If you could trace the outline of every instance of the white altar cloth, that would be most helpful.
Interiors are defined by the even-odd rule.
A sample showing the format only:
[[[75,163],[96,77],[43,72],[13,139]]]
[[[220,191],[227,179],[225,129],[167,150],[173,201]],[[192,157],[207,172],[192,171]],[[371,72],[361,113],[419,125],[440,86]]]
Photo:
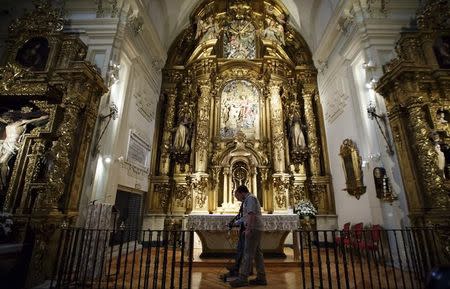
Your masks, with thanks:
[[[227,225],[232,219],[236,215],[210,215],[189,215],[187,223],[187,229],[192,229],[196,231],[223,231],[227,229]],[[298,229],[300,224],[298,215],[294,214],[263,214],[262,218],[264,226],[264,231],[289,231]]]
[[[189,215],[187,221],[186,228],[194,230],[199,237],[202,244],[202,252],[200,257],[217,257],[236,252],[237,234],[234,243],[230,238],[229,232],[227,224],[232,220],[235,215],[211,215]],[[293,230],[298,229],[300,224],[298,216],[293,214],[263,214],[262,218],[264,226],[264,230],[261,242],[261,247],[265,255],[276,257],[285,257],[283,250],[283,245],[288,234]],[[237,233],[237,227],[232,230]]]

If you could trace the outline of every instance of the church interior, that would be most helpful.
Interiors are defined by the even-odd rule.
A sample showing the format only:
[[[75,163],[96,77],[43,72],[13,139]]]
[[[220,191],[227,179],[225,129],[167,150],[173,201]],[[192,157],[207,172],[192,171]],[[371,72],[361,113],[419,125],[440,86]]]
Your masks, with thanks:
[[[224,268],[232,262],[239,232],[228,225],[241,208],[234,191],[243,184],[260,202],[264,229],[261,242],[267,269],[268,288],[424,288],[430,270],[450,263],[450,0],[153,0],[4,0],[0,9],[0,276],[0,288],[229,288]]]

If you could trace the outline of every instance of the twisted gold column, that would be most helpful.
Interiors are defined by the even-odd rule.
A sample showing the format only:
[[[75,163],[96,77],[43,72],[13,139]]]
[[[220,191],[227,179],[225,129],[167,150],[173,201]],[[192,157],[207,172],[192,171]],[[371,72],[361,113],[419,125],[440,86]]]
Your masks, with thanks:
[[[277,81],[272,81],[269,85],[269,89],[270,95],[269,95],[271,123],[272,140],[273,160],[273,167],[275,173],[283,173],[285,170],[285,158],[284,135],[284,128],[283,117],[282,104],[280,94],[280,88],[281,82]]]
[[[305,85],[303,92],[304,103],[306,126],[307,124],[307,132],[308,146],[310,150],[310,172],[312,176],[317,176],[321,175],[320,160],[320,145],[317,136],[317,132],[313,107],[313,99],[315,91],[315,85]]]
[[[448,197],[443,187],[443,180],[439,173],[437,162],[437,154],[429,137],[429,131],[424,113],[422,109],[423,103],[423,97],[420,96],[416,98],[412,98],[408,105],[407,109],[409,113],[408,119],[412,129],[412,133],[415,143],[415,148],[417,152],[417,159],[419,163],[421,177],[423,178],[424,186],[424,192],[427,197],[424,201],[429,202],[427,205],[433,207],[446,207],[448,201]]]
[[[197,124],[195,144],[195,171],[204,173],[207,171],[208,157],[209,138],[210,110],[210,104],[209,99],[211,88],[211,84],[207,79],[199,81],[200,94],[198,100],[197,120]]]
[[[160,171],[161,175],[167,175],[169,172],[169,166],[170,160],[169,153],[169,149],[172,145],[172,136],[171,131],[174,126],[175,105],[176,95],[177,97],[177,92],[176,88],[166,88],[164,92],[167,98],[167,108],[165,116],[163,134],[161,146],[161,150]]]

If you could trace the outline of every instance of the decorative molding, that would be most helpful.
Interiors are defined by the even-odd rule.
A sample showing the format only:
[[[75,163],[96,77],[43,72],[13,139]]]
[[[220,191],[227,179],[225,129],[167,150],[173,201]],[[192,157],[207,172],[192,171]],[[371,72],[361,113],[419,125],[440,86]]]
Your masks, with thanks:
[[[330,124],[332,124],[344,111],[350,97],[350,96],[342,92],[338,92],[336,91],[334,95],[330,95],[329,94],[327,98],[322,98],[323,105],[324,109],[324,116],[326,121]]]
[[[317,69],[319,73],[323,74],[327,71],[328,67],[328,60],[318,60],[317,63]]]
[[[155,72],[161,72],[161,71],[164,66],[164,61],[161,59],[156,57],[152,57],[151,60],[151,65]]]
[[[342,14],[337,21],[337,25],[336,27],[338,31],[345,33],[347,33],[349,27],[354,21],[354,15],[347,10],[344,10]]]
[[[136,37],[141,31],[142,33],[143,29],[144,22],[141,16],[137,13],[133,13],[128,17],[127,21],[127,25],[134,33]]]
[[[142,92],[138,92],[133,95],[136,99],[136,104],[138,112],[150,123],[154,121],[155,117],[155,105],[156,107],[155,99],[150,96],[149,95],[148,91],[144,91]]]
[[[143,169],[138,167],[131,163],[126,161],[125,161],[121,164],[121,168],[127,171],[127,176],[134,178],[138,178],[140,180],[144,180],[148,175],[148,170]]]

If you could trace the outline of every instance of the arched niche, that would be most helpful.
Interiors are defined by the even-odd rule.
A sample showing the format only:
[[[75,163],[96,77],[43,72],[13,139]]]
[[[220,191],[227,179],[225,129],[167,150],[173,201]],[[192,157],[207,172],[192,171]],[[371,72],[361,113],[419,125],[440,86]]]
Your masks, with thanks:
[[[216,163],[220,165],[223,169],[218,176],[218,182],[220,185],[216,187],[217,201],[217,211],[222,212],[232,212],[238,210],[238,205],[234,197],[233,193],[237,186],[243,184],[247,186],[258,198],[261,204],[264,205],[264,198],[262,192],[262,185],[263,181],[261,177],[261,168],[265,168],[267,164],[267,160],[251,147],[245,138],[244,134],[241,132],[237,134],[233,145],[232,145],[218,157]],[[236,175],[239,170],[246,173],[246,175],[241,181]]]

